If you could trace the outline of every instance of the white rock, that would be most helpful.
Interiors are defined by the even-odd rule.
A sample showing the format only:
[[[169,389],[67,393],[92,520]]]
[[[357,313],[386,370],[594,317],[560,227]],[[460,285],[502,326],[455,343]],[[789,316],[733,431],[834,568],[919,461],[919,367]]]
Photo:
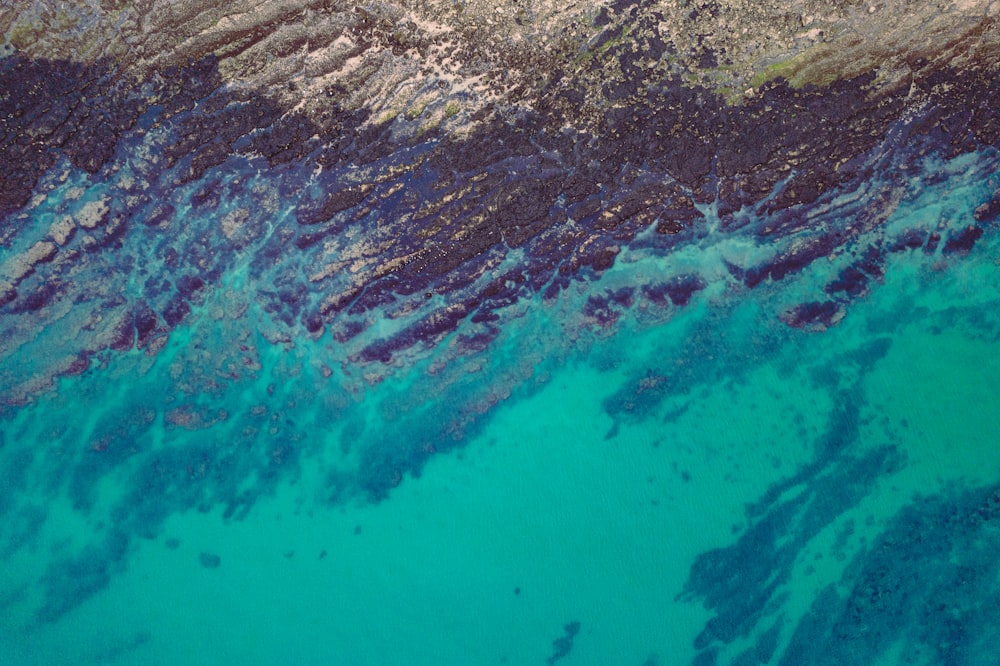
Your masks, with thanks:
[[[71,217],[64,217],[51,225],[48,234],[50,238],[60,246],[64,246],[71,238],[76,228],[76,225]]]
[[[109,200],[107,196],[102,198],[85,204],[76,215],[77,222],[85,229],[94,229],[102,223],[109,210]]]

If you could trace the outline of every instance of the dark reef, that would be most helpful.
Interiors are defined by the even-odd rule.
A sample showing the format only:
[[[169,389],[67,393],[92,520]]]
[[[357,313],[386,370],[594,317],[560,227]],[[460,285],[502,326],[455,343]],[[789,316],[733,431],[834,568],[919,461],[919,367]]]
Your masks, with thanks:
[[[569,655],[573,648],[574,640],[580,629],[580,622],[574,621],[564,625],[564,635],[553,641],[553,653],[547,658],[547,664],[552,665]]]
[[[199,555],[199,561],[202,567],[210,569],[221,567],[221,557],[215,554],[206,552],[201,552]]]
[[[947,492],[939,497],[922,497],[899,512],[878,538],[850,564],[841,583],[827,587],[817,596],[808,613],[795,625],[789,645],[777,663],[789,666],[796,664],[840,664],[861,659],[869,662],[888,653],[894,644],[903,644],[901,660],[960,664],[995,663],[996,655],[990,640],[1000,619],[1000,586],[997,582],[1000,564],[992,556],[999,544],[997,525],[1000,520],[1000,488],[989,487]]]

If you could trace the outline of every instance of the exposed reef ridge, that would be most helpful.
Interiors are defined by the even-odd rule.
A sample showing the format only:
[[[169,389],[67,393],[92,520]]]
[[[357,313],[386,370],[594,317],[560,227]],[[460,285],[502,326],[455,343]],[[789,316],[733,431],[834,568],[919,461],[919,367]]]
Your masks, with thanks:
[[[703,2],[618,1],[587,4],[521,0],[490,2],[484,0],[350,3],[325,0],[247,1],[215,5],[198,1],[64,2],[57,9],[37,0],[11,2],[0,20],[0,29],[9,45],[32,57],[93,62],[103,57],[115,60],[120,68],[142,74],[216,55],[227,82],[264,89],[296,84],[283,101],[313,107],[331,85],[342,86],[353,105],[380,110],[412,105],[428,80],[444,84],[435,94],[472,93],[478,105],[493,100],[535,100],[556,69],[587,80],[599,97],[601,81],[629,76],[629,67],[618,68],[618,56],[629,52],[651,81],[671,72],[712,87],[743,93],[749,85],[779,74],[802,83],[828,81],[878,69],[886,81],[904,77],[919,59],[962,65],[997,53],[993,26],[1000,8],[988,0],[930,3],[897,0],[765,3],[730,0]]]

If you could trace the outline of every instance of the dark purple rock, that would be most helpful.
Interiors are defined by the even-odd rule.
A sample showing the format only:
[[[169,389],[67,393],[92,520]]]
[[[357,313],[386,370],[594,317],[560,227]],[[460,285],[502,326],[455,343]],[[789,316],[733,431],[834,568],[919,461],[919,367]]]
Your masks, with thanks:
[[[788,324],[797,328],[804,328],[814,330],[824,330],[832,326],[840,313],[840,308],[837,303],[830,301],[810,302],[796,306],[782,315],[782,320]]]
[[[178,268],[180,256],[177,250],[172,247],[167,247],[164,252],[163,261],[165,267],[172,270]]]
[[[799,245],[789,252],[780,254],[769,263],[749,269],[745,272],[744,282],[747,286],[753,288],[769,277],[774,281],[778,281],[790,274],[800,271],[817,258],[827,256],[838,244],[838,237],[831,235],[825,235],[806,243]]]
[[[479,352],[485,350],[496,338],[500,333],[500,329],[493,326],[489,326],[483,331],[470,335],[461,335],[457,338],[462,349],[469,352]]]
[[[467,317],[469,312],[468,306],[464,306],[433,312],[388,339],[374,341],[363,349],[360,354],[363,361],[377,361],[388,363],[396,352],[403,351],[422,344],[432,344],[438,342],[441,338],[457,329],[461,321]]]
[[[109,348],[113,350],[121,352],[130,350],[134,344],[135,336],[135,327],[134,316],[126,316],[118,323],[112,333]]]
[[[84,246],[88,252],[95,252],[105,247],[120,247],[120,240],[124,235],[127,228],[127,216],[121,212],[117,212],[110,215],[103,235],[99,237],[99,241],[91,247]]]
[[[601,273],[613,267],[616,258],[620,251],[619,247],[608,242],[599,240],[589,244],[586,250],[581,250],[571,259],[568,267],[570,270],[588,267],[592,269],[597,273]]]
[[[144,282],[144,295],[150,298],[168,293],[172,290],[170,282],[166,278],[159,275],[150,275]]]
[[[594,320],[602,327],[607,327],[617,322],[621,315],[621,311],[611,306],[606,299],[598,297],[590,297],[584,307],[583,311],[584,315]]]
[[[64,60],[29,59],[16,52],[0,61],[0,89],[5,93],[0,100],[0,117],[5,119],[4,131],[6,136],[0,135],[0,171],[4,184],[0,191],[0,216],[17,209],[25,204],[39,176],[55,162],[59,150],[77,167],[95,174],[113,154],[119,133],[132,125],[140,107],[135,99],[129,100],[121,90],[126,86],[115,82],[106,60],[90,65]],[[87,97],[87,105],[72,103],[82,97]]]
[[[593,172],[594,165],[583,165],[564,180],[563,185],[563,193],[571,204],[575,205],[589,199],[599,202],[599,198],[593,198],[591,197],[599,192],[599,180]]]
[[[204,177],[206,171],[225,162],[229,157],[232,151],[230,144],[220,139],[216,139],[200,147],[191,158],[187,172],[179,175],[178,184],[199,180]]]
[[[353,302],[348,310],[348,314],[358,315],[370,310],[387,305],[395,301],[396,297],[391,290],[395,281],[385,281],[372,284]]]
[[[470,317],[470,321],[474,323],[490,323],[498,321],[502,318],[499,315],[490,310],[484,309],[479,309]]]
[[[522,292],[525,277],[521,271],[513,270],[491,281],[479,292],[478,297],[485,309],[492,310],[503,308],[517,302]]]
[[[604,296],[593,296],[589,297],[583,308],[583,314],[595,320],[604,327],[612,324],[622,315],[622,309],[626,309],[634,303],[634,288],[624,287],[617,290],[605,292]]]
[[[460,306],[432,313],[403,331],[412,330],[411,337],[421,342],[433,342],[445,335],[457,329],[460,322],[468,316],[469,311],[467,306]]]
[[[360,355],[361,360],[368,362],[374,362],[389,363],[394,353],[407,349],[415,345],[417,341],[411,332],[404,331],[388,339],[377,340],[367,345],[361,350]]]
[[[988,223],[996,221],[1000,216],[1000,190],[996,190],[993,194],[990,200],[978,206],[974,212],[974,219],[978,222],[984,222]]]
[[[319,231],[308,233],[299,233],[295,239],[295,246],[301,250],[306,250],[315,246],[324,239],[340,230],[335,226],[330,226]]]
[[[184,275],[177,279],[176,284],[179,293],[187,299],[191,297],[205,286],[204,280],[200,276]]]
[[[918,229],[908,229],[898,236],[888,247],[888,251],[893,252],[916,249],[922,247],[927,240],[928,235],[926,231]]]
[[[11,309],[15,312],[22,313],[38,311],[47,306],[63,291],[63,285],[54,281],[45,281],[34,289],[21,296],[14,304]]]
[[[374,189],[374,185],[365,183],[344,188],[328,194],[320,201],[302,205],[294,211],[299,224],[309,226],[319,224],[332,218],[335,214],[354,207],[358,205],[368,197]]]
[[[884,275],[884,271],[883,267],[885,258],[884,253],[881,247],[877,245],[873,245],[865,250],[860,259],[856,264],[857,267],[872,277],[880,278]]]
[[[168,326],[173,327],[179,324],[190,312],[190,308],[186,301],[176,295],[167,305],[162,312],[164,320]]]
[[[74,360],[61,374],[66,377],[81,375],[89,369],[91,360],[90,357],[90,353],[86,351],[79,352]]]
[[[661,306],[667,305],[667,298],[676,307],[686,306],[695,293],[705,288],[707,284],[704,279],[695,274],[683,274],[665,282],[642,286],[642,291],[645,297]]]
[[[17,292],[14,287],[0,284],[0,308],[14,301],[17,297]]]
[[[626,308],[633,306],[635,289],[631,287],[622,287],[612,291],[610,291],[608,295],[609,301]]]
[[[961,230],[956,233],[951,233],[943,246],[942,253],[946,255],[953,254],[958,254],[965,255],[969,253],[977,241],[984,233],[983,229],[977,226],[970,225]]]
[[[347,320],[349,321],[339,323],[332,333],[333,338],[338,342],[342,343],[346,342],[355,337],[365,330],[366,324],[356,320]]]
[[[314,334],[320,332],[324,325],[323,319],[319,313],[314,312],[303,315],[303,324],[308,332]]]
[[[562,188],[562,180],[558,178],[542,178],[532,177],[501,185],[486,204],[493,212],[492,218],[503,230],[504,239],[510,247],[519,247],[551,225],[547,223],[549,211]]]
[[[164,100],[162,116],[166,118],[191,109],[196,101],[206,98],[223,84],[218,71],[218,62],[215,54],[210,54],[184,67],[170,66],[158,71],[161,81],[161,95]]]
[[[854,297],[858,296],[864,293],[867,287],[868,276],[863,272],[854,266],[850,266],[839,273],[838,279],[830,283],[824,288],[824,292],[832,294],[839,292],[843,292],[849,296]]]
[[[570,206],[567,211],[569,217],[579,222],[591,221],[601,209],[601,201],[597,196],[592,196]]]
[[[173,217],[175,210],[173,206],[166,202],[158,202],[153,205],[142,218],[143,223],[147,226],[152,227],[158,227],[168,222]]]
[[[272,166],[286,163],[295,160],[300,160],[316,148],[316,141],[314,137],[319,129],[304,114],[288,114],[275,120],[272,124],[253,134],[248,151],[263,154]]]
[[[146,302],[141,301],[133,307],[133,318],[137,336],[136,341],[136,346],[140,349],[145,348],[157,326],[158,320],[156,313],[152,310]]]
[[[213,209],[218,206],[220,199],[220,184],[218,178],[207,183],[191,195],[190,200],[193,207],[198,208],[206,208]]]
[[[933,254],[937,249],[941,239],[941,234],[935,231],[930,234],[928,238],[927,242],[924,248],[925,253],[929,254]]]

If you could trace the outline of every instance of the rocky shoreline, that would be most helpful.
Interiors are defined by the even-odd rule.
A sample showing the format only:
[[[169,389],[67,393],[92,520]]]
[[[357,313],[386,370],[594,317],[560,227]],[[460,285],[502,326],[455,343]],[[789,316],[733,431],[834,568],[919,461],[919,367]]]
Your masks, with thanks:
[[[903,179],[882,179],[881,192],[855,211],[850,193],[869,192],[877,172],[918,173],[928,154],[946,159],[1000,143],[1000,121],[992,104],[999,94],[993,5],[934,10],[921,6],[871,12],[889,20],[877,44],[893,54],[873,63],[871,39],[833,56],[826,46],[803,46],[782,66],[744,72],[760,81],[734,100],[731,87],[696,75],[719,67],[722,46],[704,47],[696,66],[679,55],[677,23],[651,3],[607,6],[555,30],[573,45],[540,50],[542,61],[511,68],[510,53],[434,55],[467,22],[426,8],[445,28],[431,30],[420,13],[382,17],[355,7],[262,4],[229,18],[188,4],[120,7],[113,35],[97,14],[67,32],[41,31],[32,42],[23,27],[36,10],[29,4],[8,24],[7,41],[24,48],[0,60],[3,187],[0,241],[8,251],[0,271],[0,306],[5,311],[2,392],[8,405],[22,403],[61,374],[81,372],[103,350],[158,349],[202,293],[220,284],[236,265],[248,264],[255,297],[274,317],[266,337],[277,342],[327,334],[350,349],[350,363],[386,363],[411,349],[427,348],[461,327],[468,349],[480,350],[497,332],[503,309],[535,293],[554,298],[571,283],[609,269],[625,247],[667,254],[679,247],[711,243],[721,234],[743,234],[772,255],[756,263],[732,263],[732,278],[750,288],[788,275],[821,258],[837,255],[883,221],[907,186]],[[835,298],[814,301],[785,316],[794,325],[827,327],[879,271],[886,252],[919,247],[965,253],[996,217],[986,200],[980,216],[946,229],[916,230],[872,248],[828,290]],[[78,332],[49,346],[31,379],[11,375],[10,361],[37,332],[71,318]],[[330,34],[327,46],[302,35],[263,65],[249,55],[295,29]],[[932,53],[900,31],[917,20],[936,36],[953,35]],[[744,7],[691,7],[684,22],[727,21]],[[350,44],[337,69],[311,74],[303,63],[326,58],[337,43]],[[397,59],[457,63],[453,73],[385,64]],[[490,49],[489,31],[505,29],[497,11],[493,27],[469,34],[467,47]],[[570,20],[553,11],[517,29],[529,32]],[[399,323],[358,347],[361,332],[386,319]],[[106,40],[97,60],[87,61],[84,39]],[[45,230],[23,223],[33,217],[53,220]],[[69,194],[56,205],[44,195],[62,188]],[[76,45],[74,60],[51,58]],[[836,16],[856,16],[856,8],[831,9]],[[811,85],[833,70],[845,77]],[[412,45],[399,30],[421,34]]]

